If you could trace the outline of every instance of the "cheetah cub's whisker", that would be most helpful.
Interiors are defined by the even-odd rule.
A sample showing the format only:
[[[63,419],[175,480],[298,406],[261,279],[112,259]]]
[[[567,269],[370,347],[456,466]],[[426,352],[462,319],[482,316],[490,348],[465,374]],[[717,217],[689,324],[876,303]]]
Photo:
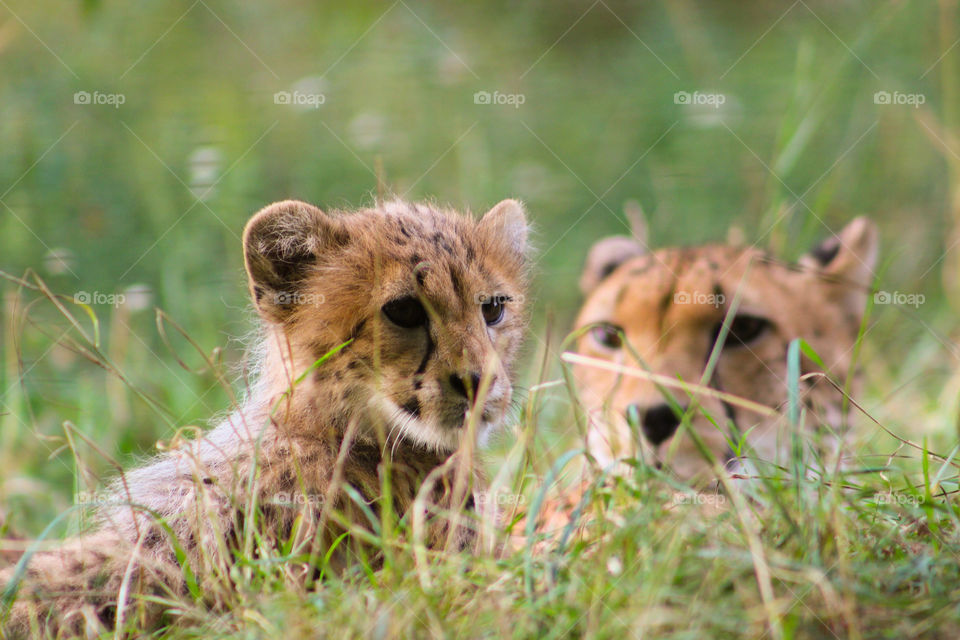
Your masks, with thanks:
[[[428,495],[426,546],[464,548],[472,541],[472,532],[435,513],[472,509],[469,488],[477,480],[469,456],[478,439],[502,423],[512,396],[512,370],[525,324],[523,302],[527,279],[527,225],[521,203],[505,199],[478,220],[436,206],[395,201],[352,212],[326,213],[304,202],[286,201],[268,206],[250,219],[242,239],[250,293],[263,324],[257,379],[243,404],[209,434],[124,475],[114,486],[116,500],[102,509],[97,530],[29,559],[8,623],[14,634],[27,632],[31,625],[74,632],[109,627],[132,617],[156,623],[161,607],[137,594],[179,598],[189,588],[171,537],[181,546],[193,574],[207,587],[227,578],[235,553],[260,553],[292,542],[290,556],[323,558],[340,535],[371,527],[364,512],[383,513],[383,475],[389,473],[392,512],[400,518]],[[324,571],[342,569],[353,555],[376,556],[357,534],[339,542]],[[249,534],[255,520],[260,551],[250,551]],[[316,575],[317,562],[303,562],[302,574]],[[18,579],[12,570],[1,576],[7,584]],[[455,490],[466,474],[468,479],[460,494]]]

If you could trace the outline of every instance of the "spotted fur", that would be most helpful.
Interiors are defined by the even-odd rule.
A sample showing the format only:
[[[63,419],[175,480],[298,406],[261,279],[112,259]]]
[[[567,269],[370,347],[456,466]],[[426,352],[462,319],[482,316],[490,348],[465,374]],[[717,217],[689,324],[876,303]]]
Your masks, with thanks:
[[[692,383],[700,383],[723,321],[739,296],[739,305],[729,320],[731,331],[722,347],[709,387],[767,406],[782,414],[787,401],[787,348],[794,338],[804,338],[821,357],[832,380],[847,381],[877,254],[877,234],[873,223],[860,217],[795,264],[786,264],[757,249],[720,245],[647,251],[642,242],[622,237],[603,240],[591,250],[581,282],[586,298],[575,325],[584,331],[578,342],[579,353]],[[676,437],[677,417],[666,402],[665,393],[649,379],[624,376],[592,366],[577,366],[575,372],[589,415],[588,448],[601,463],[637,456],[666,466],[683,479],[707,478],[712,472],[689,436]],[[718,461],[734,471],[745,469],[745,459],[735,460],[728,438],[744,433],[755,459],[782,463],[791,439],[785,418],[763,416],[730,402],[700,395],[693,399],[677,388],[672,394],[684,408],[696,402],[703,410],[693,412],[691,426]],[[824,430],[829,448],[835,448],[848,420],[841,394],[823,380],[812,376],[804,383],[803,400],[810,413],[805,423]],[[801,365],[804,373],[821,370],[814,362],[804,356]],[[637,417],[637,433],[629,425],[628,412]]]
[[[30,626],[77,631],[115,624],[120,588],[127,581],[126,616],[142,615],[155,622],[158,608],[132,598],[135,594],[182,595],[187,587],[168,530],[158,525],[158,516],[171,528],[200,584],[213,575],[228,575],[233,551],[244,548],[251,501],[256,498],[260,545],[292,540],[295,552],[321,557],[340,533],[371,526],[345,487],[351,487],[375,514],[384,510],[381,488],[388,472],[395,517],[410,513],[419,491],[432,512],[471,509],[470,489],[477,480],[469,459],[474,441],[502,423],[511,400],[512,369],[523,332],[527,228],[521,204],[506,199],[478,220],[430,205],[395,201],[353,212],[326,213],[304,202],[287,201],[274,204],[254,215],[245,228],[243,245],[251,295],[264,324],[258,378],[245,403],[207,436],[123,476],[114,486],[116,503],[101,510],[97,531],[32,557],[8,624],[13,633],[26,633]],[[448,518],[427,518],[426,544],[462,548],[470,543],[470,527],[450,528]],[[369,554],[354,536],[339,546],[333,565],[342,564],[350,553]],[[425,313],[416,327],[394,323],[398,299],[409,314]]]

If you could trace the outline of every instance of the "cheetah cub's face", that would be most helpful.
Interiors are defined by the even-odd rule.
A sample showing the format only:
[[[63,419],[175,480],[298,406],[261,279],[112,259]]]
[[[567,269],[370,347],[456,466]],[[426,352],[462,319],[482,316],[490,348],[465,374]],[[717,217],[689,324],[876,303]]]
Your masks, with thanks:
[[[477,221],[455,212],[396,201],[353,212],[328,214],[303,202],[285,201],[267,207],[249,222],[244,236],[245,256],[252,295],[278,346],[283,364],[272,366],[295,378],[330,350],[350,340],[348,345],[298,383],[294,396],[300,396],[299,411],[312,411],[341,431],[357,420],[362,438],[404,440],[445,452],[458,448],[472,419],[481,437],[502,421],[511,399],[511,371],[524,327],[527,225],[521,203],[506,199]]]

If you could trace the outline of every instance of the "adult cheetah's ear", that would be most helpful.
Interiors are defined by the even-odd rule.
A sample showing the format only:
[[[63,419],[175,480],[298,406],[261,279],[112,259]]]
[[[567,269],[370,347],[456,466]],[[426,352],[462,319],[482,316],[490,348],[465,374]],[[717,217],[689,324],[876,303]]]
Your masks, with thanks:
[[[478,224],[478,230],[499,242],[503,242],[518,254],[525,256],[527,252],[527,246],[528,226],[523,205],[519,201],[512,199],[507,199],[498,203],[483,216]]]
[[[300,286],[323,249],[337,242],[344,242],[343,233],[333,219],[314,206],[300,201],[288,200],[269,205],[254,215],[246,225],[243,235],[244,258],[252,298],[259,312],[265,319],[277,322],[285,320],[294,306]]]
[[[647,253],[646,248],[633,238],[626,236],[612,236],[603,239],[594,244],[589,251],[579,283],[580,289],[584,296],[588,295],[623,263],[632,258]]]
[[[869,288],[875,276],[874,271],[878,257],[879,235],[875,224],[866,217],[858,217],[849,223],[842,230],[823,241],[800,259],[800,264],[847,285],[842,288],[842,295],[849,310],[858,313],[863,313]]]
[[[588,295],[619,266],[628,260],[648,252],[647,241],[648,236],[646,219],[640,204],[634,200],[628,200],[624,205],[624,212],[630,224],[631,236],[612,236],[603,239],[594,244],[589,251],[579,283],[580,289],[584,296]]]

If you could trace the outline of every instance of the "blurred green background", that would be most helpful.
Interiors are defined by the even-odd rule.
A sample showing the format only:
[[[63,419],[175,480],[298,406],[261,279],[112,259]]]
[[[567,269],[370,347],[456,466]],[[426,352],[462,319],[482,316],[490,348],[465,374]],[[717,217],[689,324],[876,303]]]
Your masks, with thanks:
[[[156,441],[227,408],[229,399],[213,372],[200,370],[203,359],[172,331],[168,347],[157,328],[153,306],[161,307],[207,354],[217,350],[226,366],[242,361],[242,338],[253,325],[244,285],[239,235],[247,216],[268,202],[293,196],[331,208],[370,204],[378,191],[378,173],[388,192],[480,211],[507,196],[527,202],[539,250],[534,332],[552,321],[556,333],[565,332],[580,300],[575,284],[588,246],[605,235],[625,232],[624,201],[641,201],[656,245],[724,241],[729,227],[791,259],[860,213],[874,217],[884,233],[879,289],[925,296],[919,307],[875,307],[867,340],[869,407],[886,425],[950,450],[956,438],[956,279],[955,218],[960,201],[957,76],[960,32],[955,1],[884,2],[590,1],[273,3],[2,0],[0,9],[0,270],[20,276],[32,269],[58,294],[92,296],[104,353],[126,374],[127,384],[56,343],[61,334],[79,335],[48,300],[5,280],[0,408],[0,499],[14,528],[35,532],[111,466],[86,443],[64,438],[64,420],[124,464],[153,450]],[[67,304],[88,333],[95,326],[79,307]],[[542,350],[542,339],[530,338],[530,355]],[[123,293],[127,305],[109,304]]]

